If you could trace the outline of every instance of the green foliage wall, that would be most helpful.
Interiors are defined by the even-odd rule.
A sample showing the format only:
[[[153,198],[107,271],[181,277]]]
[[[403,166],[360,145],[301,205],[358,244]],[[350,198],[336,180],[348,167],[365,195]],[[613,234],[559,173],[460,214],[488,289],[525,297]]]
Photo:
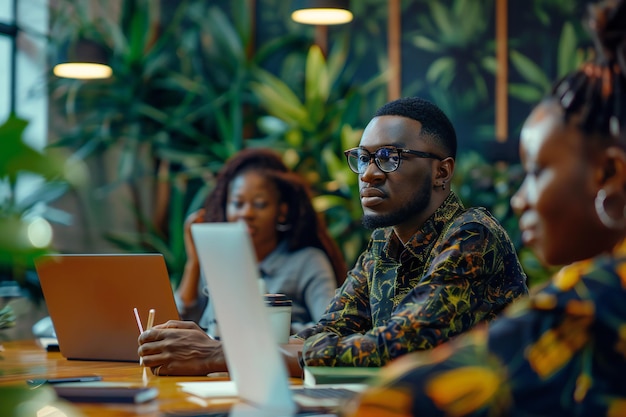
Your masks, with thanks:
[[[362,131],[375,109],[387,101],[387,3],[379,0],[352,1],[355,19],[351,24],[328,28],[329,52],[325,57],[314,44],[314,28],[293,23],[289,17],[289,2],[281,0],[257,0],[254,16],[246,0],[197,1],[161,1],[157,24],[154,2],[146,0],[120,1],[120,16],[89,18],[87,1],[64,0],[53,17],[53,30],[59,43],[87,35],[108,46],[115,75],[111,80],[88,82],[53,80],[50,91],[56,109],[67,123],[59,133],[59,145],[72,148],[85,160],[114,148],[120,152],[115,179],[97,189],[101,194],[121,185],[131,188],[131,196],[139,196],[139,179],[159,176],[153,201],[164,217],[150,216],[138,197],[131,200],[137,230],[107,232],[108,239],[124,250],[163,252],[175,281],[183,266],[182,225],[186,215],[199,207],[212,186],[213,176],[226,158],[245,146],[269,146],[283,152],[286,162],[309,179],[316,193],[316,207],[324,214],[350,265],[370,234],[360,226],[361,209],[356,198],[357,177],[346,168],[341,150],[357,145]],[[499,217],[512,236],[517,236],[517,223],[507,204],[520,174],[515,158],[517,133],[531,106],[541,98],[554,78],[576,65],[584,56],[586,37],[579,23],[583,4],[569,0],[533,0],[509,3],[510,86],[510,131],[505,153],[510,158],[496,171],[485,168],[493,166],[495,53],[493,0],[402,0],[402,95],[420,95],[436,102],[449,114],[459,133],[460,153],[455,189],[468,204],[485,205]],[[544,279],[545,271],[531,255],[523,254],[538,280]]]

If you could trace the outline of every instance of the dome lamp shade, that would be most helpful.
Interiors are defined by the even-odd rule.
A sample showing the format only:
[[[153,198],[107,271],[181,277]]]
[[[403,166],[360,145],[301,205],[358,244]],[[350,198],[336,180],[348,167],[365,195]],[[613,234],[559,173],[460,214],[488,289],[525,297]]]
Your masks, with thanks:
[[[334,25],[348,23],[354,18],[349,6],[349,0],[293,0],[292,12],[291,16],[294,21],[300,23],[314,25]]]
[[[108,56],[103,46],[91,40],[81,39],[65,48],[58,63],[53,67],[53,73],[59,77],[81,79],[98,79],[109,78],[112,74],[112,70],[108,63]]]

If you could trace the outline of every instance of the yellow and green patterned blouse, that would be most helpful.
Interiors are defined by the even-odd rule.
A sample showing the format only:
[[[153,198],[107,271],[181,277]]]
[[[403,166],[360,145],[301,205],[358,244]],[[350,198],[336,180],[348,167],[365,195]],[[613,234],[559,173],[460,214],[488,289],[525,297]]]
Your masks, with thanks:
[[[527,293],[526,277],[519,263],[514,247],[504,229],[487,211],[481,208],[465,209],[455,195],[451,194],[404,247],[391,228],[377,229],[373,233],[367,249],[361,255],[319,322],[313,327],[299,333],[297,337],[306,339],[303,350],[303,361],[310,366],[381,366],[393,359],[410,352],[432,348],[469,329],[479,322],[491,319],[516,298]]]
[[[617,417],[626,415],[626,243],[612,254],[573,264],[562,269],[544,289],[506,310],[501,317],[429,352],[407,355],[383,369],[380,382],[364,394],[347,414],[362,416],[551,416]]]

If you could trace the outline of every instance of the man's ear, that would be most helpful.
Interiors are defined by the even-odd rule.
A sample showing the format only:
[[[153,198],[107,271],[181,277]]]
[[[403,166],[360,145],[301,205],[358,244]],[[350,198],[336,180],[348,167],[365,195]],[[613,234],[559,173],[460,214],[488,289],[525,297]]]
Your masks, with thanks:
[[[434,186],[440,186],[443,184],[450,184],[454,170],[455,165],[455,161],[452,157],[448,157],[441,161],[437,161],[434,165],[435,169],[434,178]]]

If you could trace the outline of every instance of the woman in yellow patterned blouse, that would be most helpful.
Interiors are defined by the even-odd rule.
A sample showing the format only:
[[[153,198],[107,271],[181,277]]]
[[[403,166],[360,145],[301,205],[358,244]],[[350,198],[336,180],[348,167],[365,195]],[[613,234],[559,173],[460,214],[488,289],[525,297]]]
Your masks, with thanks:
[[[521,134],[520,151],[527,178],[510,203],[520,215],[520,226],[525,244],[533,248],[546,263],[565,266],[542,291],[510,307],[502,317],[431,351],[404,356],[383,369],[380,381],[347,407],[344,414],[352,416],[594,416],[626,417],[626,0],[603,2],[590,7],[588,24],[596,44],[596,58],[556,83],[551,95],[539,104],[527,119]]]

